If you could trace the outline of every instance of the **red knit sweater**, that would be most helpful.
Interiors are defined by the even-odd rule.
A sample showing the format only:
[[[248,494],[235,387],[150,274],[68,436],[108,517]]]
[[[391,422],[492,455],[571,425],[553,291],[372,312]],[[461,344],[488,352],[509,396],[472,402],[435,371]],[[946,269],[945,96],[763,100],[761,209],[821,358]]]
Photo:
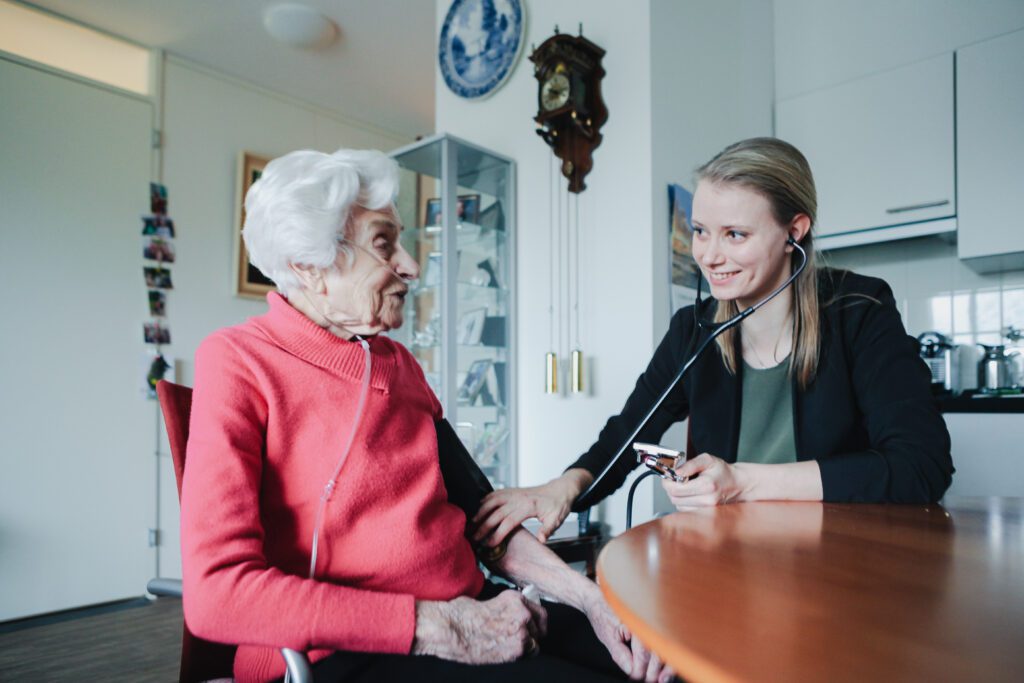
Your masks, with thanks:
[[[316,579],[307,579],[316,509],[324,486],[336,466],[356,412],[365,358],[359,343],[342,340],[314,324],[278,294],[269,295],[270,312],[209,336],[196,353],[195,385],[182,498],[182,547],[185,619],[195,635],[211,640],[239,644],[234,673],[239,681],[268,680],[283,675],[283,660],[273,648],[286,647],[306,651],[316,660],[337,649],[407,654],[415,631],[415,599],[444,600],[479,594],[483,580],[464,534],[465,515],[448,502],[439,466],[434,422],[442,411],[414,358],[405,348],[385,337],[371,339],[372,374],[364,416],[325,513],[319,544]]]

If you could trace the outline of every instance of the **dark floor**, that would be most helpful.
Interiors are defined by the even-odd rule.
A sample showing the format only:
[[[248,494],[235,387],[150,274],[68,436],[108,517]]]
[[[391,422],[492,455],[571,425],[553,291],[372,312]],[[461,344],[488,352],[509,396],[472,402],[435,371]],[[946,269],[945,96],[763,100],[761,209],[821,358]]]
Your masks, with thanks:
[[[168,683],[177,681],[181,639],[182,619],[181,600],[165,597],[151,602],[138,601],[124,608],[99,614],[73,613],[15,623],[0,631],[0,681],[35,681],[56,682],[119,681],[145,683],[153,682]]]

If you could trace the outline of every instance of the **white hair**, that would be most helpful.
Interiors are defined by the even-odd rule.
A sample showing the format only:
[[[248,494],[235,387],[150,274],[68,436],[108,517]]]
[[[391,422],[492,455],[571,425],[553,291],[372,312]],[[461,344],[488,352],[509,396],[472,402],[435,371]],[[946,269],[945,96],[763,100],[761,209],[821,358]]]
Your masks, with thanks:
[[[243,236],[251,263],[276,284],[285,297],[301,288],[301,283],[288,265],[292,264],[327,269],[335,263],[339,249],[348,252],[338,239],[351,236],[346,234],[352,204],[371,210],[383,210],[393,205],[398,189],[398,166],[394,160],[376,150],[350,150],[342,149],[330,154],[307,150],[291,152],[268,163],[261,176],[248,190],[245,200],[246,217]]]

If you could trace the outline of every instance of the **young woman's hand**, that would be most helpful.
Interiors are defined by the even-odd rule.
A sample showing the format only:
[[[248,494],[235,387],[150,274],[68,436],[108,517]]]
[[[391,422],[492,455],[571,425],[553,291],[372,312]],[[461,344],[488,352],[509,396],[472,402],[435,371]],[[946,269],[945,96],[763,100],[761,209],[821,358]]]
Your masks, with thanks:
[[[542,606],[525,599],[520,592],[508,589],[489,601],[478,601],[464,596],[448,602],[416,601],[416,624],[412,653],[436,656],[440,658],[470,664],[490,664],[510,662],[537,651],[539,641],[547,632],[547,612]]]
[[[536,518],[542,523],[538,539],[544,543],[550,535],[560,527],[569,513],[573,501],[593,479],[589,472],[579,469],[572,469],[548,483],[533,487],[500,489],[489,494],[484,499],[478,512],[470,522],[474,526],[473,541],[478,542],[484,541],[486,545],[496,546],[526,519]]]
[[[685,481],[675,482],[665,479],[661,480],[663,487],[676,509],[699,506],[712,506],[742,500],[750,486],[743,474],[742,469],[708,453],[703,453],[676,468],[676,472],[683,478],[690,478]]]

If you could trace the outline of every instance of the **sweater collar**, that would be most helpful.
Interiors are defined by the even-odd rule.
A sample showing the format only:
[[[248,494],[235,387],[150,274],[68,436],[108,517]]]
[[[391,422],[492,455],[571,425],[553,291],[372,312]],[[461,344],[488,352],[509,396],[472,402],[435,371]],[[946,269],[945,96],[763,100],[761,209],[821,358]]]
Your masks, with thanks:
[[[293,355],[313,364],[359,382],[363,378],[365,359],[361,345],[355,340],[345,340],[322,328],[288,303],[287,299],[277,292],[270,292],[267,296],[269,311],[254,321],[274,342]],[[371,350],[371,387],[387,391],[397,361],[394,343],[388,338],[379,335],[366,338]]]

